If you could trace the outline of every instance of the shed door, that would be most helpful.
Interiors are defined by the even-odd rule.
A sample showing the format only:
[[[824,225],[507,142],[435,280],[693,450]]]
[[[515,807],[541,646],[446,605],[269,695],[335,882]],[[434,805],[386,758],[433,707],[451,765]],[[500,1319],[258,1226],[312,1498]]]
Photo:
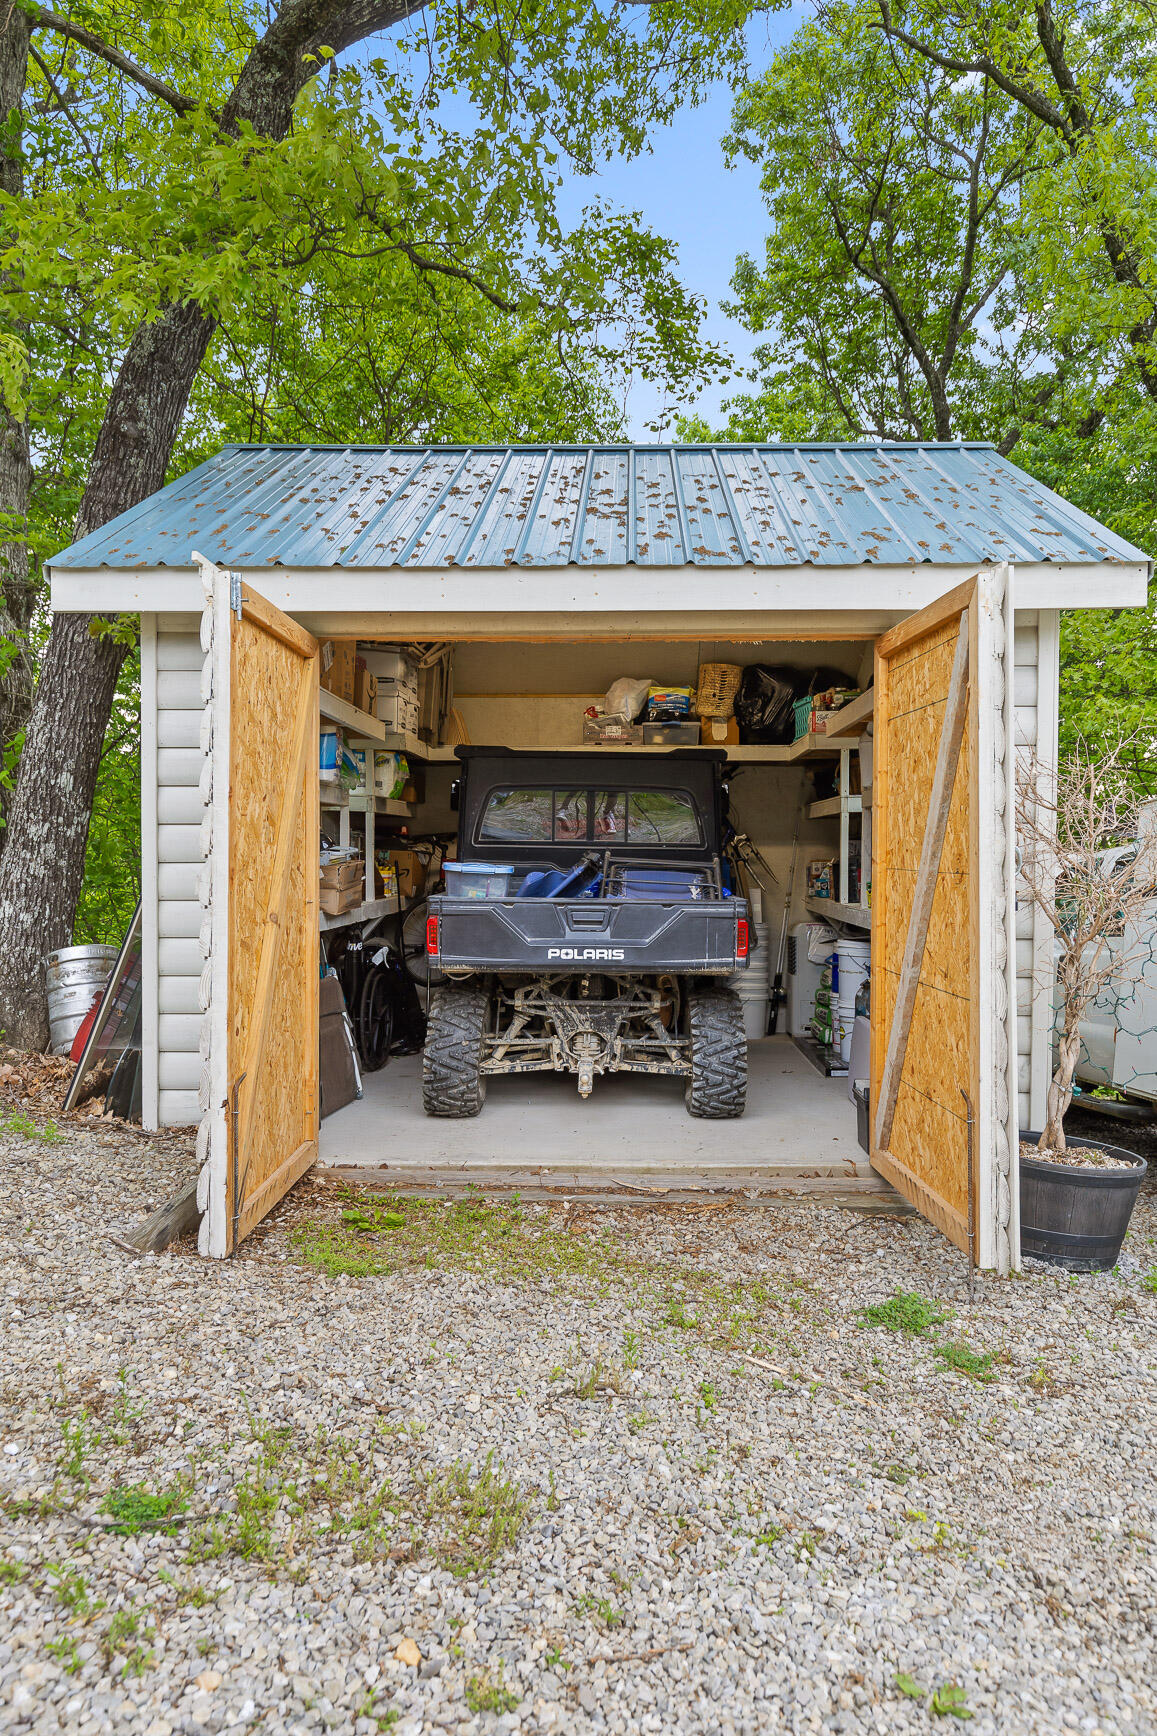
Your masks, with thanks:
[[[236,576],[201,561],[207,604],[202,621],[205,773],[201,785],[207,813],[202,828],[205,968],[202,981],[201,1251],[218,1257],[231,1252],[316,1159],[318,1127],[318,645],[315,639]]]
[[[871,1161],[920,1211],[966,1252],[972,1230],[976,1263],[1005,1272],[1019,1263],[1015,1065],[1012,698],[1006,672],[1012,645],[1010,568],[980,574],[890,631],[876,644],[875,767],[873,783]]]

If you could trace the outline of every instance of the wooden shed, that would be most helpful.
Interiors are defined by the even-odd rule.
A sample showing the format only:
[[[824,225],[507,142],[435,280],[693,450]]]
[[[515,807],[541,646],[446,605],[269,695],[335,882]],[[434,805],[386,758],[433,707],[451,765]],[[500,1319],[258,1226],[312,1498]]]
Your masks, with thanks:
[[[231,447],[49,562],[53,609],[141,614],[144,933],[144,1115],[147,1126],[199,1123],[201,1251],[225,1256],[317,1158],[405,1171],[407,1163],[485,1179],[578,1173],[634,1176],[639,1187],[884,1175],[962,1248],[974,1221],[978,1263],[1003,1272],[1019,1265],[1017,1125],[1040,1125],[1050,1062],[1050,935],[1016,906],[1012,787],[1016,744],[1056,754],[1059,610],[1145,604],[1149,559],[982,444],[524,448]],[[871,940],[871,1154],[861,1153],[846,1081],[826,1077],[788,1035],[763,1040],[747,1115],[726,1125],[689,1123],[680,1100],[616,1079],[583,1104],[561,1080],[524,1083],[470,1124],[423,1121],[413,1067],[398,1062],[369,1077],[362,1102],[319,1120],[318,939],[393,910],[373,881],[375,848],[449,824],[454,752],[441,719],[402,729],[319,685],[320,646],[331,641],[438,651],[471,741],[554,752],[582,745],[584,711],[623,675],[693,684],[702,661],[827,667],[864,692],[830,726],[786,744],[729,743],[733,796],[742,826],[786,887],[797,819],[803,857],[832,858],[835,883],[821,902],[797,875],[790,927],[822,920]],[[319,906],[319,727],[329,718],[365,751],[400,749],[422,778],[411,804],[368,786],[324,819],[332,831],[364,838],[368,874],[355,910],[327,917]]]

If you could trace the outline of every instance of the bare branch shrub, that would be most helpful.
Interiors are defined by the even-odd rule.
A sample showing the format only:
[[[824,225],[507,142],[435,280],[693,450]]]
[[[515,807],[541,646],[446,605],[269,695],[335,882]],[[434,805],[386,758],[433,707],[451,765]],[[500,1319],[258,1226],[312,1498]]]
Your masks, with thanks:
[[[1157,898],[1157,827],[1143,811],[1145,801],[1130,786],[1126,769],[1134,743],[1123,737],[1096,752],[1081,738],[1055,774],[1030,749],[1017,756],[1016,817],[1019,851],[1018,899],[1041,912],[1056,935],[1056,975],[1060,1015],[1058,1057],[1048,1093],[1046,1123],[1039,1143],[1041,1152],[1065,1150],[1063,1117],[1070,1104],[1081,1043],[1080,1026],[1093,1002],[1114,978],[1127,981],[1138,974],[1150,949],[1138,928],[1145,906]]]

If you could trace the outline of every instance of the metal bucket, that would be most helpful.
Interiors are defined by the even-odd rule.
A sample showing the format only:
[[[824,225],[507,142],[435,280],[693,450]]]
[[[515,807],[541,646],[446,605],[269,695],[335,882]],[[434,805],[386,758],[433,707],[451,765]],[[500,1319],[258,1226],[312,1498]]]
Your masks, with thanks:
[[[113,945],[93,944],[61,948],[47,955],[45,965],[51,1053],[58,1055],[69,1055],[75,1037],[98,992],[103,989],[119,955],[119,948]]]

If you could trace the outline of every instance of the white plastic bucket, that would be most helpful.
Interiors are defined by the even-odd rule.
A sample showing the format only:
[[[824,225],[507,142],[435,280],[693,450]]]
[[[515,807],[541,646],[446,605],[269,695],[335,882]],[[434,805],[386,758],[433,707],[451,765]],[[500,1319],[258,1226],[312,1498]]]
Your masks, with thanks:
[[[838,964],[838,1013],[836,1029],[836,1038],[842,1060],[846,1062],[850,1059],[851,1042],[855,1016],[855,1000],[863,982],[870,974],[870,942],[839,939],[836,945]]]

